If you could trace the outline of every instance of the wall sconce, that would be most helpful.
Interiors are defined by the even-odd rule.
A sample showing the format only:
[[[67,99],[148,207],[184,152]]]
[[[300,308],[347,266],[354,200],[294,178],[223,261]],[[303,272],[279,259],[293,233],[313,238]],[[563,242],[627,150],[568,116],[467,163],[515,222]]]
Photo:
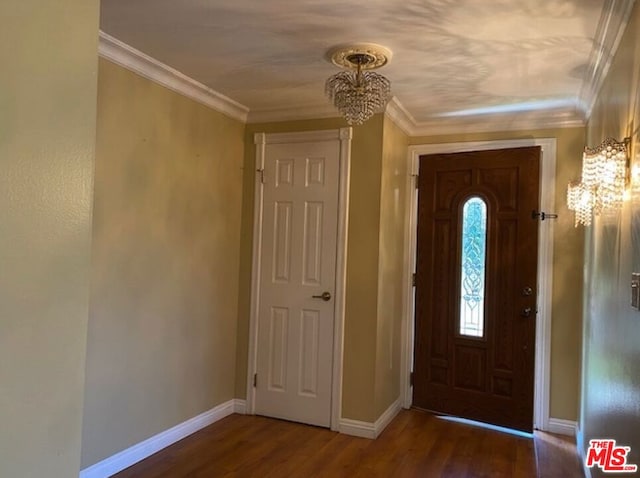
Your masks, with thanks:
[[[618,211],[622,206],[628,174],[627,173],[629,165],[628,156],[628,148],[631,138],[625,138],[622,143],[612,138],[608,138],[595,148],[585,147],[583,155],[582,178],[580,183],[573,182],[568,184],[567,197],[568,208],[575,212],[575,227],[579,224],[586,226],[591,225],[593,215],[598,215],[605,211]]]

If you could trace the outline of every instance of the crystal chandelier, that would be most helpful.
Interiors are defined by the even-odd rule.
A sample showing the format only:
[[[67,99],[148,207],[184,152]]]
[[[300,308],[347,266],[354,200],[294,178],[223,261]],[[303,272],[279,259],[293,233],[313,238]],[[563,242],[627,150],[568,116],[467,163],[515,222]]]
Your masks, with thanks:
[[[383,112],[391,96],[390,81],[385,77],[370,70],[378,68],[386,64],[391,57],[391,51],[379,45],[358,43],[354,44],[337,46],[327,52],[327,58],[337,66],[347,69],[328,78],[325,85],[325,92],[350,125],[361,125],[376,113]]]
[[[628,157],[627,152],[630,139],[626,138],[622,143],[610,138],[608,138],[596,148],[585,148],[583,156],[582,177],[580,183],[570,183],[567,192],[568,209],[575,211],[575,227],[579,224],[586,226],[591,225],[593,215],[598,215],[606,211],[618,211],[622,206],[626,184],[628,164]]]

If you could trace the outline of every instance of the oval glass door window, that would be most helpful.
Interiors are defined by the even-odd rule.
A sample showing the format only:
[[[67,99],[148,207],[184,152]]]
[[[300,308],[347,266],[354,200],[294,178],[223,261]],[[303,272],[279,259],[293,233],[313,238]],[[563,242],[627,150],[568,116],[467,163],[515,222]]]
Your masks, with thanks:
[[[464,203],[462,218],[461,262],[460,285],[460,304],[459,331],[460,335],[476,337],[484,337],[485,290],[486,260],[487,226],[487,205],[482,198],[473,196]]]

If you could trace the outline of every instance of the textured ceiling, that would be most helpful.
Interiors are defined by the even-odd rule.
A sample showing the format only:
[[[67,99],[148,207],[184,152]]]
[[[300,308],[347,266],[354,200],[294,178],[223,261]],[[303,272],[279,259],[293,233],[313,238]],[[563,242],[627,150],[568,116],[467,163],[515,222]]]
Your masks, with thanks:
[[[339,70],[324,59],[325,51],[335,44],[366,41],[385,45],[393,51],[393,60],[379,71],[391,80],[393,93],[417,122],[481,116],[488,114],[556,112],[577,117],[584,114],[579,95],[596,52],[601,48],[594,40],[606,0],[296,0],[101,0],[101,30],[250,108],[252,114],[279,110],[285,118],[288,111],[319,111],[330,106],[324,96],[324,80]]]

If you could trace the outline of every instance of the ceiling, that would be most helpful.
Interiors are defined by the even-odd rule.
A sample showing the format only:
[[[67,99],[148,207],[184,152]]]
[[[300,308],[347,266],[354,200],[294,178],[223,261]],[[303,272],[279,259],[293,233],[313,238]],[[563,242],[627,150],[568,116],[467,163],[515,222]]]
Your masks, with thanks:
[[[374,42],[392,49],[393,57],[388,65],[377,71],[391,79],[395,110],[408,129],[464,125],[480,126],[490,121],[506,125],[583,125],[598,85],[606,71],[624,21],[624,9],[634,1],[594,0],[251,0],[101,0],[101,30],[111,36],[249,108],[249,122],[338,115],[324,95],[324,80],[339,70],[323,57],[331,46],[348,42]]]

